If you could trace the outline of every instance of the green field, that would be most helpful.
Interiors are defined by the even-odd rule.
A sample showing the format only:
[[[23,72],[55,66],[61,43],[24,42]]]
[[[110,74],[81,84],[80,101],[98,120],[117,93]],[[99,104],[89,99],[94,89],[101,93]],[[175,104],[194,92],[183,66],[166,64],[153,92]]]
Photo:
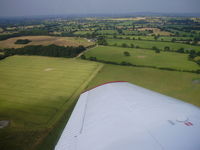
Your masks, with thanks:
[[[163,50],[164,50],[164,47],[169,46],[171,50],[177,50],[181,48],[184,48],[186,50],[190,50],[192,49],[196,51],[200,51],[200,46],[196,46],[180,43],[165,42],[155,41],[147,41],[133,40],[117,39],[108,39],[107,42],[108,40],[108,45],[113,45],[117,44],[117,46],[121,46],[124,43],[128,44],[130,47],[130,44],[134,44],[135,46],[139,46],[141,48],[145,48],[150,49],[154,46],[155,46],[160,49]]]
[[[104,65],[103,69],[100,72],[90,83],[88,87],[88,89],[92,88],[100,84],[111,81],[127,81],[129,82],[157,92],[162,93],[166,95],[180,99],[198,106],[200,106],[200,98],[199,100],[200,94],[200,84],[198,83],[194,83],[193,81],[198,79],[199,81],[200,79],[200,75],[191,73],[176,72],[160,70],[148,68],[139,68],[122,66],[110,65]]]
[[[118,35],[116,37],[118,38],[122,38],[127,39],[125,38],[132,40],[132,39],[139,40],[137,39],[141,40],[145,40],[154,41],[154,39],[155,41],[154,36],[139,36],[125,35]],[[174,37],[176,40],[177,41],[191,40],[194,38],[190,37],[181,37],[167,36],[161,36],[156,40],[159,41],[166,41],[171,42],[171,41]],[[106,37],[111,38],[113,38],[113,35],[106,35]]]
[[[195,70],[200,69],[199,65],[193,62],[188,60],[188,56],[189,55],[185,54],[170,52],[165,52],[155,53],[155,51],[151,50],[140,49],[130,48],[115,47],[105,46],[100,46],[91,49],[85,53],[86,58],[95,57],[99,60],[109,61],[114,62],[120,63],[124,61],[127,62],[137,65],[153,66],[160,67],[170,68],[182,70]],[[124,56],[124,54],[123,54],[125,51],[130,53],[131,56]]]
[[[21,150],[34,149],[34,146],[40,143],[42,139],[48,132],[64,114],[70,107],[88,83],[96,74],[96,72],[102,65],[98,63],[74,59],[56,58],[33,56],[12,56],[0,61],[0,120],[10,120],[10,125],[0,130],[0,150]]]

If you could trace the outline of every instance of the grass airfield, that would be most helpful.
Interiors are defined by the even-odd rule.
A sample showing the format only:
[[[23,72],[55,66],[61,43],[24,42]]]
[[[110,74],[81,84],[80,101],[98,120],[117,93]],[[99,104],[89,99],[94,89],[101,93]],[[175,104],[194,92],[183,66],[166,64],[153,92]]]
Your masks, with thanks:
[[[0,150],[9,150],[16,149],[14,150],[33,149],[37,145],[48,132],[64,114],[69,109],[71,105],[81,93],[92,77],[94,77],[102,65],[98,63],[74,59],[56,58],[33,56],[12,56],[0,61],[0,111],[0,120],[9,120],[10,122],[9,126],[0,131]]]

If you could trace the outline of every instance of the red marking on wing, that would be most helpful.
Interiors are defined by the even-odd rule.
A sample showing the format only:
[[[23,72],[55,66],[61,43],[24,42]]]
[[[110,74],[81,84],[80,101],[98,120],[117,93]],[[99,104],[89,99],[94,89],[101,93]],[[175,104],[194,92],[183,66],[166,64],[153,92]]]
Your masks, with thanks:
[[[188,126],[193,126],[193,123],[189,122],[185,122],[184,124]]]
[[[128,82],[126,81],[109,81],[111,82],[107,82],[96,86],[90,89],[83,92],[84,93],[91,90],[103,85],[111,83],[115,83],[122,82]]]

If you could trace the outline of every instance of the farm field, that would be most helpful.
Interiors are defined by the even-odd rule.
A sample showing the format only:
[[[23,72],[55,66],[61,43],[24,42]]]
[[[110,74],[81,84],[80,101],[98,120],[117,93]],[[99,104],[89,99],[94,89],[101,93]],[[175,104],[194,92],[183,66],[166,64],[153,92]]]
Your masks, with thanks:
[[[200,92],[200,86],[199,82],[195,82],[196,80],[200,81],[200,76],[199,74],[189,73],[177,72],[161,70],[148,68],[141,68],[122,66],[111,65],[107,64],[103,68],[100,72],[90,83],[87,89],[90,89],[96,86],[106,82],[113,81],[126,81],[157,92],[176,98],[177,98],[195,105],[200,106],[200,100],[199,102]]]
[[[146,40],[155,41],[154,36],[140,36],[126,35],[118,35],[115,37],[120,38],[125,38],[123,39],[129,38],[131,41],[132,39],[139,40],[137,39],[142,40]],[[171,42],[172,39],[176,39],[176,41],[193,40],[192,39],[194,38],[190,37],[182,37],[168,36],[158,36],[160,37],[156,40],[159,41],[164,41]],[[113,35],[104,35],[108,38],[113,38]]]
[[[12,56],[0,61],[0,120],[6,120],[10,122],[9,126],[0,131],[0,150],[9,150],[13,149],[20,150],[34,149],[34,146],[36,146],[48,132],[64,114],[69,109],[71,105],[81,93],[84,88],[102,65],[99,63],[73,59],[32,56]]]
[[[17,37],[8,39],[3,41],[0,41],[0,48],[18,48],[23,47],[29,45],[47,45],[54,44],[60,46],[78,46],[82,45],[86,47],[94,44],[94,43],[89,41],[86,39],[75,37],[65,37],[47,36],[20,36],[22,37]],[[20,39],[27,39],[31,41],[30,43],[26,44],[15,44],[16,41]]]
[[[139,46],[141,48],[145,48],[150,49],[154,46],[155,46],[160,49],[163,50],[164,50],[164,47],[168,46],[172,50],[177,50],[181,48],[184,48],[186,50],[190,50],[192,49],[196,51],[200,51],[200,46],[196,46],[180,43],[165,42],[155,41],[147,41],[133,40],[117,39],[108,39],[107,42],[108,40],[108,45],[112,45],[110,46],[117,44],[117,46],[121,46],[124,43],[128,44],[130,47],[130,44],[134,44],[134,46]]]
[[[165,52],[155,53],[155,51],[151,50],[140,49],[130,48],[115,47],[105,46],[100,46],[91,49],[85,53],[86,58],[95,57],[99,60],[109,61],[114,62],[120,63],[124,61],[124,62],[128,62],[137,65],[153,66],[160,67],[170,68],[182,70],[195,70],[200,69],[199,65],[193,62],[188,60],[188,56],[189,55],[185,54],[170,52]],[[124,56],[125,51],[130,53],[130,56]]]

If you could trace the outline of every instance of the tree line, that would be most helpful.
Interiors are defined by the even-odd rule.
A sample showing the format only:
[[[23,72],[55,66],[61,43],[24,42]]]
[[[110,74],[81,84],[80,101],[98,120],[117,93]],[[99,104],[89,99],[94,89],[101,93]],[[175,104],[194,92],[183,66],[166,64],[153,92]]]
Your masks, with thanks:
[[[66,47],[62,46],[52,45],[45,46],[39,45],[35,45],[37,46],[26,46],[22,48],[13,49],[15,48],[9,49],[5,49],[4,52],[4,56],[6,57],[14,55],[35,55],[42,56],[59,57],[64,57],[71,58],[76,56],[80,53],[86,49],[84,46],[73,47],[71,46]]]
[[[15,37],[25,36],[36,35],[49,35],[49,32],[46,30],[33,30],[29,31],[23,31],[16,33],[10,34],[0,35],[0,41]]]

